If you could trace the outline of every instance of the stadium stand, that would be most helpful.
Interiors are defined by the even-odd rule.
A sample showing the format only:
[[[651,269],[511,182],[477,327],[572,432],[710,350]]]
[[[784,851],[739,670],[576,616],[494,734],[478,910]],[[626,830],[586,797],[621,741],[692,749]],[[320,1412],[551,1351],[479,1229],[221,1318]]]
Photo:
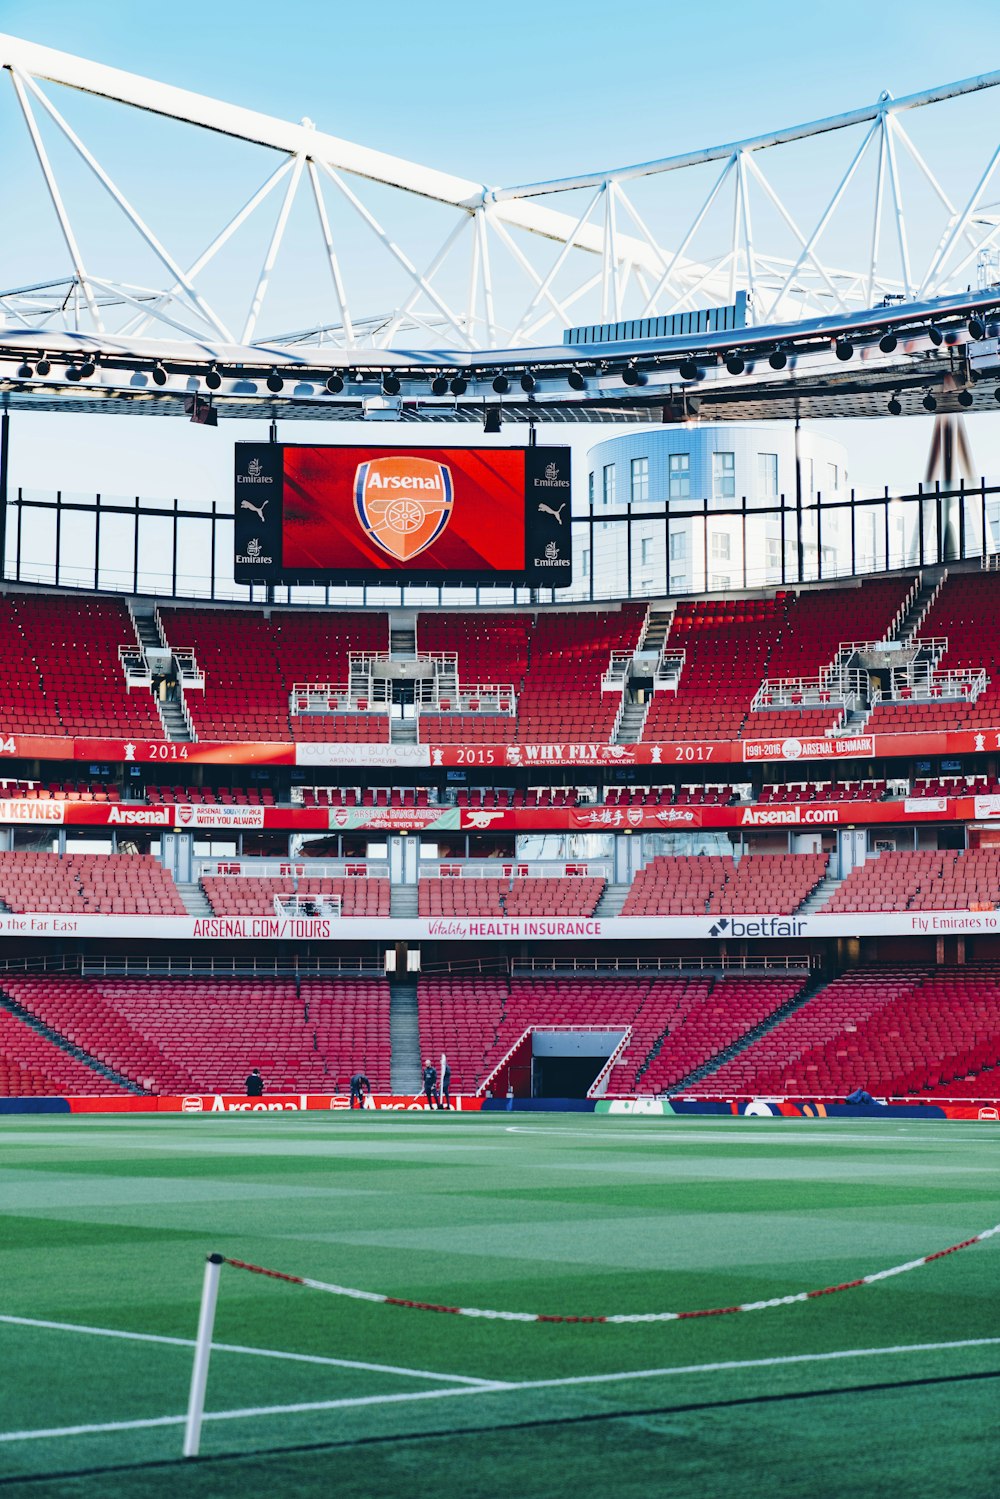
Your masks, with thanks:
[[[674,613],[666,644],[687,654],[677,692],[658,692],[652,699],[642,732],[643,740],[705,740],[735,738],[747,714],[755,692],[767,674],[767,662],[780,634],[788,606],[784,594],[773,599],[739,600],[730,602],[698,601],[680,603]]]
[[[139,648],[134,626],[125,602],[10,593],[0,598],[0,646],[5,668],[0,686],[0,713],[7,732],[24,734],[139,738],[160,741],[166,737],[151,691],[147,687],[128,690],[118,648]]]
[[[492,744],[513,743],[517,737],[517,723],[514,715],[502,713],[469,713],[463,712],[447,713],[421,712],[418,716],[418,741],[424,743],[481,743]]]
[[[887,795],[887,783],[884,778],[852,781],[806,782],[763,785],[756,799],[759,805],[769,805],[821,801],[880,801]]]
[[[786,978],[725,977],[717,980],[699,979],[680,984],[655,983],[637,1021],[627,1057],[612,1070],[608,1085],[609,1093],[659,1093],[711,1059],[794,997],[802,985],[802,979]]]
[[[302,980],[299,993],[291,979],[90,979],[55,975],[6,980],[3,987],[21,1006],[95,1059],[106,1063],[150,1093],[242,1092],[250,1068],[260,1066],[269,1091],[345,1092],[352,1071],[363,1070],[376,1088],[389,1088],[389,989],[385,980],[357,977]],[[122,1089],[7,1013],[0,1010],[0,1057],[12,1033],[19,1041],[18,1060],[35,1061],[46,1092],[118,1092]]]
[[[825,912],[846,911],[854,912],[920,910],[994,909],[1000,901],[1000,849],[984,848],[970,851],[887,851],[853,870],[822,908]]]
[[[72,1055],[27,1022],[4,1009],[0,1009],[0,1095],[4,1096],[103,1095],[122,1094],[125,1090],[104,1074]]]
[[[118,915],[183,916],[187,912],[171,876],[154,857],[136,854],[67,854],[63,857],[49,852],[20,851],[0,853],[0,899],[8,911]]]
[[[192,648],[205,677],[205,690],[184,694],[199,739],[285,741],[291,738],[388,739],[388,724],[374,714],[289,715],[289,698],[296,682],[348,684],[349,652],[385,652],[389,646],[388,615],[381,613],[298,612],[274,610],[267,619],[260,611],[167,607],[159,612],[166,638],[173,648]]]
[[[684,915],[747,912],[790,915],[804,902],[825,876],[827,856],[823,854],[747,855],[737,863],[723,856],[656,856],[636,875],[622,908],[622,916]]]
[[[960,1087],[959,1096],[989,1096],[996,1092],[996,1077],[983,1078],[1000,1066],[1000,1013],[995,1005],[1000,971],[994,964],[945,970],[863,970],[841,976],[740,1053],[686,1091],[707,1096],[725,1091],[842,1097],[859,1085],[880,1096],[932,1092],[940,1096]]]
[[[275,878],[242,876],[202,877],[201,887],[215,915],[261,917],[275,915],[275,898],[322,901],[339,897],[342,916],[363,917],[388,917],[390,908],[390,888],[388,880],[372,877],[327,877]]]
[[[455,916],[588,916],[593,914],[605,886],[605,880],[596,877],[547,878],[534,876],[525,878],[472,878],[424,878],[419,881],[418,908],[420,917]]]
[[[520,742],[609,741],[621,704],[620,693],[601,693],[601,681],[607,670],[612,652],[631,651],[637,647],[647,611],[644,605],[627,604],[615,611],[539,615],[530,638],[530,665],[518,701],[517,737]]]
[[[1000,623],[997,616],[1000,603],[1000,578],[996,573],[980,572],[949,575],[916,633],[919,639],[947,638],[948,646],[938,663],[938,670],[986,670],[987,686],[974,702],[951,701],[929,702],[880,702],[868,719],[867,731],[879,733],[919,732],[995,725],[1000,713]]]

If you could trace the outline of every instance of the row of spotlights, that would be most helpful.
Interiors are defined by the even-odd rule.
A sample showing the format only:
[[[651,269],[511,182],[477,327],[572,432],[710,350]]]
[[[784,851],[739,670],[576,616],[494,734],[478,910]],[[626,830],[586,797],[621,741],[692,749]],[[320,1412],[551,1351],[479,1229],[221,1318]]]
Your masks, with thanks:
[[[957,393],[958,404],[964,408],[970,408],[974,403],[974,396],[971,390],[963,389]],[[937,399],[933,393],[929,391],[924,395],[921,403],[925,410],[932,412],[936,411],[938,403]],[[889,414],[896,416],[900,415],[903,409],[902,404],[898,397],[894,395],[889,401],[887,407]],[[994,390],[994,396],[997,402],[1000,403],[1000,385]]]
[[[469,381],[460,374],[450,378],[438,376],[431,381],[431,392],[437,396],[466,394]],[[68,363],[65,373],[67,379],[74,382],[92,377],[96,371],[96,362],[89,356],[81,361]],[[30,379],[34,373],[45,378],[51,371],[51,362],[43,355],[33,367],[25,361],[18,367],[17,378]],[[695,358],[681,360],[677,372],[684,381],[696,381],[703,375]],[[621,373],[622,382],[631,388],[646,383],[646,374],[632,362]],[[834,340],[834,351],[839,361],[846,362],[853,358],[855,347],[849,338],[841,337]],[[352,374],[333,373],[326,379],[326,390],[332,394],[341,394]],[[768,364],[775,372],[784,369],[788,362],[788,352],[777,346],[768,354]],[[734,351],[724,359],[730,375],[741,375],[746,369],[746,359]],[[978,341],[986,336],[987,329],[983,318],[973,316],[967,322],[969,337]],[[391,371],[382,376],[382,389],[385,394],[398,395],[401,388],[400,377]],[[574,392],[586,390],[586,377],[575,366],[566,375],[567,384]],[[211,392],[221,388],[223,376],[214,363],[205,375],[205,384]],[[278,395],[284,388],[284,378],[273,368],[266,378],[267,390]],[[898,345],[897,335],[888,329],[878,342],[882,353],[893,353]],[[493,392],[503,395],[510,391],[510,377],[499,372],[492,381]],[[537,380],[530,370],[525,370],[518,379],[522,391],[530,393],[537,387]],[[169,373],[158,361],[151,372],[154,383],[161,387],[167,383]],[[944,338],[942,331],[931,323],[925,330],[925,335],[933,345],[940,346]],[[971,394],[963,391],[958,398],[962,404],[971,404]]]

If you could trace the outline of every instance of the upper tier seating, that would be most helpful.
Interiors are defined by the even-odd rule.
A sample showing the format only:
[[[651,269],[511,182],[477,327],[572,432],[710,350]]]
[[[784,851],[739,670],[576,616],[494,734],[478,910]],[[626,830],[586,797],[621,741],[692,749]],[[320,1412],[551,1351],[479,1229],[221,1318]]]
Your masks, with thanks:
[[[860,1085],[877,1096],[929,1093],[976,1097],[997,1096],[1000,1060],[1000,970],[993,964],[935,970],[862,970],[841,976],[740,1054],[687,1090],[702,1095],[732,1092],[844,1096]]]
[[[522,743],[564,741],[609,742],[622,697],[616,692],[601,694],[601,684],[612,652],[634,650],[638,644],[646,613],[645,605],[628,604],[615,611],[543,614],[538,618],[530,638],[530,665],[518,701],[517,740]]]
[[[376,1089],[388,1090],[390,1079],[389,988],[383,979],[344,977],[302,980],[299,995],[292,979],[78,979],[55,975],[18,979],[7,986],[21,1004],[55,1030],[151,1092],[242,1092],[250,1068],[261,1067],[268,1094],[280,1091],[345,1092],[351,1073],[361,1069]],[[41,1072],[46,1085],[34,1091],[84,1093],[121,1091],[18,1022],[28,1036],[8,1052],[25,1066],[48,1047]],[[0,1057],[4,1056],[4,1013],[0,1011]],[[64,1056],[66,1065],[57,1077],[57,1065]],[[31,1039],[44,1043],[41,1049],[32,1047]]]
[[[496,917],[547,916],[589,916],[593,914],[604,890],[605,881],[598,877],[545,878],[532,876],[521,878],[422,878],[418,888],[418,912],[421,917],[454,916]]]
[[[111,737],[161,741],[166,736],[149,688],[128,689],[118,652],[120,646],[139,647],[134,627],[125,602],[10,593],[0,599],[0,652],[4,668],[0,685],[0,717],[8,734]]]
[[[677,693],[656,692],[649,707],[642,734],[644,741],[735,739],[748,712],[751,701],[767,671],[767,664],[785,621],[787,598],[783,594],[774,599],[721,602],[695,601],[677,604],[667,640],[668,647],[685,650],[686,657]]]
[[[824,912],[862,912],[873,911],[994,909],[1000,901],[1000,849],[985,848],[968,851],[888,851],[853,870],[823,907]]]
[[[200,883],[214,914],[224,916],[241,916],[258,917],[275,915],[274,897],[325,898],[339,896],[342,902],[341,913],[343,917],[388,917],[390,913],[390,888],[388,880],[371,877],[334,877],[270,878],[252,876],[216,877],[204,876]]]
[[[415,631],[418,655],[456,652],[459,681],[463,687],[475,685],[510,685],[518,692],[528,669],[532,618],[530,614],[493,611],[420,613]]]
[[[880,703],[868,719],[866,731],[876,733],[905,733],[987,726],[1000,724],[1000,580],[997,573],[962,573],[948,577],[917,633],[923,639],[946,637],[949,645],[938,664],[938,670],[985,669],[989,683],[975,702],[965,703],[959,701]]]
[[[187,911],[170,875],[152,856],[133,854],[102,855],[69,853],[62,857],[53,853],[26,851],[0,852],[0,899],[13,912],[40,912],[88,915],[130,915],[185,916]]]
[[[678,693],[662,692],[654,696],[643,729],[643,740],[747,738],[819,737],[842,721],[839,705],[750,710],[751,702],[764,678],[814,677],[832,661],[842,640],[880,639],[889,631],[913,580],[885,579],[866,582],[860,587],[806,591],[763,600],[697,601],[678,604],[667,639],[668,646],[687,651]]]
[[[354,741],[360,738],[388,741],[388,724],[384,715],[353,714],[312,715],[288,713],[293,683],[347,684],[350,651],[383,652],[389,650],[388,616],[383,613],[299,612],[275,609],[267,619],[260,611],[169,607],[160,611],[168,642],[175,648],[192,647],[206,678],[205,692],[189,691],[184,695],[200,740],[240,739],[287,742],[290,738]]]
[[[625,917],[735,913],[790,914],[796,911],[826,875],[827,855],[822,854],[746,855],[737,863],[724,856],[656,856],[636,875],[620,913]]]

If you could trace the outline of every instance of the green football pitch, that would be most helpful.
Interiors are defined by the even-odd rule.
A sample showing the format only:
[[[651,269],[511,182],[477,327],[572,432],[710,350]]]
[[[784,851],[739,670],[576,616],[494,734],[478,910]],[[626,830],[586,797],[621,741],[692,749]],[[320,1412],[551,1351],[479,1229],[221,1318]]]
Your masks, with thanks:
[[[0,1496],[333,1496],[544,1496],[775,1495],[997,1496],[1000,1482],[1000,1236],[879,1283],[785,1307],[689,1320],[607,1325],[496,1322],[353,1301],[223,1267],[200,1458],[180,1457],[205,1254],[213,1251],[290,1273],[439,1304],[585,1316],[723,1307],[835,1284],[911,1260],[966,1239],[1000,1221],[1000,1132],[988,1123],[522,1115],[365,1114],[66,1118],[5,1116],[0,1132]]]

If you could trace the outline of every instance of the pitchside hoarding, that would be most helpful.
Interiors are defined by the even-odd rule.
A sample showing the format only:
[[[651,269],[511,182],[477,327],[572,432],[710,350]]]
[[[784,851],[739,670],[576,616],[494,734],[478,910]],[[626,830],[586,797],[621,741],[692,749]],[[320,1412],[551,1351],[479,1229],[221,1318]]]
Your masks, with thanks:
[[[234,581],[241,583],[510,583],[559,589],[572,583],[570,452],[569,448],[386,448],[238,443],[235,450]]]

